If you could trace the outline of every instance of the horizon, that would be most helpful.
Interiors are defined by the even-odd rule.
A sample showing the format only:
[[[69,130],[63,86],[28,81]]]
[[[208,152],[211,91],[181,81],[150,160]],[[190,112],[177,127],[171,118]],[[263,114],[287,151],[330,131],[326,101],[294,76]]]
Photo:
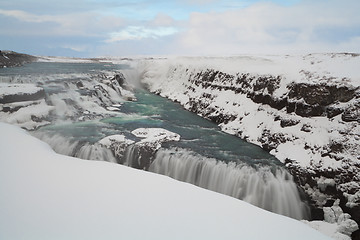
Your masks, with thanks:
[[[273,0],[269,1],[249,0],[238,1],[232,0],[198,0],[194,1],[184,0],[169,1],[161,0],[132,0],[116,2],[109,0],[81,0],[75,1],[65,0],[60,2],[39,0],[29,2],[25,0],[6,1],[0,2],[0,25],[2,30],[0,34],[0,49],[40,56],[54,56],[82,58],[109,57],[166,56],[213,56],[305,54],[316,53],[360,53],[360,17],[357,12],[360,7],[360,2],[356,0],[341,1],[337,0],[319,0],[315,1],[305,0]]]

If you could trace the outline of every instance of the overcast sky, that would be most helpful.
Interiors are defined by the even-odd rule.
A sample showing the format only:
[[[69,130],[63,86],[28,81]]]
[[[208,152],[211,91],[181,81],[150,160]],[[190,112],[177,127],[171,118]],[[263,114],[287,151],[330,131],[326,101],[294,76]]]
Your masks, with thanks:
[[[38,55],[48,55],[80,57],[149,55],[216,55],[259,54],[292,54],[318,52],[360,52],[360,0],[271,0],[267,1],[249,0],[123,0],[0,0],[0,48]]]

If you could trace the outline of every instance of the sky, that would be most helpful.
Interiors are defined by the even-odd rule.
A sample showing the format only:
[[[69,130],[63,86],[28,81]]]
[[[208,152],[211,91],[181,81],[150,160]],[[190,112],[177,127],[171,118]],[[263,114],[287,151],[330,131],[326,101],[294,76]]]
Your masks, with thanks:
[[[221,0],[92,0],[0,0],[0,49],[45,56],[89,57],[112,56],[122,57],[155,55],[208,56],[251,54],[301,54],[325,52],[360,52],[360,0],[354,0]]]

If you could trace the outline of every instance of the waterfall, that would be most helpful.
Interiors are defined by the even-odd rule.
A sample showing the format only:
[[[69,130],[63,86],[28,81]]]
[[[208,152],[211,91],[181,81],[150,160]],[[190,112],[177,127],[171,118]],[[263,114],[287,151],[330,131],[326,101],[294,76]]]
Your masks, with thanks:
[[[80,141],[74,141],[67,138],[63,136],[55,134],[56,135],[51,135],[45,132],[33,132],[32,135],[36,137],[50,145],[53,150],[58,153],[64,155],[71,156],[87,160],[93,160],[113,162],[115,163],[117,162],[116,158],[111,150],[97,143],[92,144],[79,142]]]
[[[135,144],[131,144],[133,145],[130,145],[126,148],[124,156],[123,164],[127,166],[134,167],[135,165],[139,165],[139,161],[138,161],[140,157],[136,150],[137,150]]]
[[[85,143],[87,144],[83,145],[75,155],[75,157],[88,160],[106,161],[110,162],[117,163],[117,161],[113,154],[111,150],[97,143],[93,144],[91,144]]]
[[[39,132],[31,132],[34,137],[36,137],[44,142],[45,142],[50,145],[53,150],[57,153],[64,155],[71,156],[75,156],[75,155],[80,144],[78,141],[73,141],[68,138],[66,138],[63,136],[57,134],[53,135],[48,134],[45,132],[37,131]]]
[[[261,167],[257,169],[244,165],[237,165],[233,162],[229,163],[225,163],[201,156],[190,151],[182,149],[160,149],[157,153],[154,160],[150,166],[149,171],[165,175],[181,181],[187,182],[198,186],[207,189],[228,195],[237,198],[264,209],[270,211],[297,219],[308,219],[308,209],[305,203],[301,201],[297,187],[289,173],[283,169],[278,168],[274,172],[268,167]]]

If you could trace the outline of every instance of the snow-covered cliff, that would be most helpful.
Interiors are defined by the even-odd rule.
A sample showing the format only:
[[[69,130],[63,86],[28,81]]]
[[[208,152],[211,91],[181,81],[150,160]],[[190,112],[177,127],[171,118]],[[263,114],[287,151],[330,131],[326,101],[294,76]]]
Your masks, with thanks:
[[[360,55],[352,54],[313,54],[304,56],[250,56],[219,58],[182,58],[146,60],[140,63],[141,79],[150,91],[178,102],[185,108],[219,124],[223,131],[236,135],[262,147],[274,155],[287,166],[301,186],[318,207],[331,206],[336,199],[341,199],[340,204],[359,222],[360,188],[360,72]]]

